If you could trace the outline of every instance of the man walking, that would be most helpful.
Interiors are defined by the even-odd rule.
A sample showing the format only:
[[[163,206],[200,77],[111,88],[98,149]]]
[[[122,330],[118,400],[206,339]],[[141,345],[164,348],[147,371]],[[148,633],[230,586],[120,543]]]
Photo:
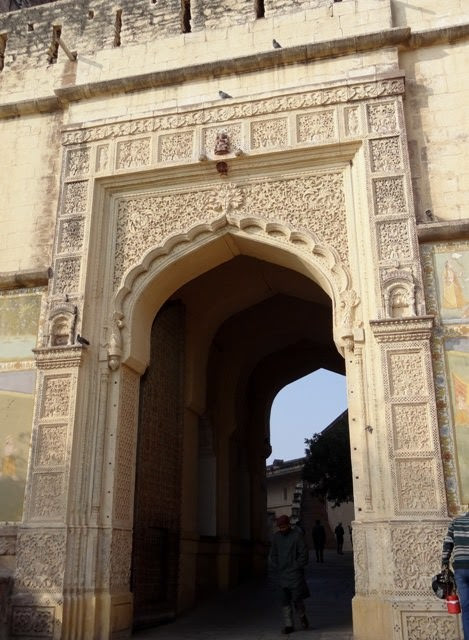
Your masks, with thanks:
[[[323,557],[326,536],[324,527],[321,523],[320,520],[316,520],[315,526],[313,527],[312,532],[313,546],[315,551],[316,557],[316,562],[320,563],[324,563],[324,555]]]
[[[339,522],[335,529],[335,532],[337,544],[337,553],[339,554],[343,554],[344,533],[344,529],[341,522]]]
[[[450,559],[453,558],[453,564],[454,574],[462,612],[462,618],[464,637],[465,640],[469,640],[469,511],[465,514],[455,518],[449,525],[448,530],[443,542],[442,559],[442,569],[449,568]]]
[[[306,629],[310,626],[305,612],[304,598],[309,597],[309,591],[304,576],[304,568],[308,562],[308,550],[303,536],[299,528],[292,529],[289,517],[284,515],[277,519],[278,532],[274,535],[269,559],[280,591],[284,621],[283,634],[288,634],[294,631],[293,618],[293,606],[298,614],[301,628]]]

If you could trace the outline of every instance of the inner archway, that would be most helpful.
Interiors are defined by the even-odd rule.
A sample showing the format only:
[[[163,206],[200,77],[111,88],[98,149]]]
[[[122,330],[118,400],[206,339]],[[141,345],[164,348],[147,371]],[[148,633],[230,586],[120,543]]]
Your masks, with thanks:
[[[344,361],[333,340],[332,301],[314,281],[295,271],[254,257],[239,255],[189,281],[170,296],[158,313],[153,324],[149,366],[141,381],[132,583],[136,625],[170,617],[204,595],[233,586],[250,576],[263,574],[268,546],[265,471],[265,461],[269,454],[269,418],[272,401],[279,390],[288,383],[322,366],[344,373]]]

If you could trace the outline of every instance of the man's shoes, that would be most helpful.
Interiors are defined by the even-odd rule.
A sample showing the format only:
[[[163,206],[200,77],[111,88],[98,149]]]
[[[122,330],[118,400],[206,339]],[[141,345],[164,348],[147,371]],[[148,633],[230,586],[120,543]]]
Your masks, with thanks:
[[[300,616],[300,624],[302,629],[308,629],[309,627],[309,622],[305,614],[304,616]]]
[[[285,635],[288,634],[292,633],[294,631],[294,627],[292,626],[286,626],[282,629],[281,633]]]

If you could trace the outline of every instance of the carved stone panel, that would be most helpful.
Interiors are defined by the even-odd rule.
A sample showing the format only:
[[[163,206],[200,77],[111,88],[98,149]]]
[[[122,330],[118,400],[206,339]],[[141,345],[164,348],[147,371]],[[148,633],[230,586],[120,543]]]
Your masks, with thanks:
[[[402,177],[394,177],[390,178],[381,178],[373,181],[374,188],[375,206],[376,214],[380,216],[383,215],[405,214],[407,210],[403,179]]]
[[[35,607],[27,606],[14,606],[12,610],[12,617],[11,632],[13,636],[22,636],[43,638],[52,636],[54,629],[54,608],[39,606]]]
[[[136,373],[123,366],[122,375],[122,386],[120,412],[118,424],[116,464],[114,514],[115,520],[128,523],[132,522],[133,506],[133,493],[136,438],[136,426],[139,396],[139,378]]]
[[[54,520],[63,517],[64,499],[64,473],[59,472],[57,473],[36,473],[33,475],[32,488],[32,496],[30,502],[30,518],[37,520]]]
[[[55,467],[65,464],[67,424],[40,424],[38,430],[35,465],[39,467]]]
[[[41,418],[60,418],[67,417],[69,412],[71,379],[69,375],[63,376],[45,376],[42,389]]]
[[[373,134],[383,134],[396,132],[398,128],[397,123],[397,118],[395,102],[387,101],[386,102],[376,103],[371,103],[367,105],[367,116],[369,132]]]
[[[298,115],[297,118],[297,136],[298,142],[314,142],[316,143],[334,139],[336,137],[335,110],[328,110]]]
[[[57,253],[63,253],[80,252],[83,244],[84,230],[84,217],[76,217],[63,219],[59,222],[59,236]]]
[[[106,171],[109,167],[109,145],[105,144],[106,145],[99,145],[96,150],[96,172],[101,172]]]
[[[65,184],[64,189],[64,196],[63,213],[66,215],[70,215],[81,214],[85,212],[87,207],[88,181],[80,181],[76,182],[70,182]]]
[[[81,258],[60,258],[55,261],[55,265],[53,287],[53,293],[56,295],[60,294],[65,295],[69,295],[77,292],[79,288],[79,283],[81,264]]]
[[[414,597],[419,593],[426,596],[429,594],[431,578],[439,567],[442,540],[447,528],[447,524],[418,524],[414,522],[407,525],[393,527],[391,531],[392,546],[391,551],[394,564],[393,570],[394,574],[395,592],[400,595],[410,595]]]
[[[288,145],[288,122],[286,118],[279,118],[275,119],[271,119],[251,122],[251,146],[253,149],[257,149],[277,147],[283,147]]]
[[[390,137],[371,140],[370,143],[371,166],[373,172],[393,172],[402,169],[402,158],[400,146],[400,141],[399,137]]]
[[[400,512],[414,512],[430,513],[438,510],[438,503],[436,498],[437,492],[437,486],[435,470],[435,465],[433,459],[399,459],[395,460],[397,488],[397,507]]]
[[[360,135],[362,131],[360,108],[358,107],[344,107],[344,112],[345,132],[347,137],[356,137]]]
[[[391,410],[392,414],[393,446],[395,451],[403,450],[412,451],[429,451],[433,449],[433,444],[429,424],[429,411],[426,403],[422,403],[410,404],[403,404],[393,405]]]
[[[75,177],[88,175],[90,167],[90,152],[89,148],[70,149],[67,154],[66,169],[67,177]]]
[[[65,532],[45,532],[29,531],[20,533],[18,537],[16,587],[17,591],[34,591],[57,592],[62,590],[66,542]]]
[[[401,259],[412,259],[412,247],[410,243],[409,230],[409,226],[406,220],[401,221],[381,223],[377,225],[378,229],[379,257],[382,261],[398,261]]]
[[[110,578],[111,588],[129,588],[132,550],[132,530],[122,530],[114,529],[112,533],[111,554],[111,561]]]
[[[426,393],[426,384],[424,364],[421,352],[416,350],[405,352],[392,352],[388,353],[388,368],[390,384],[390,392],[392,397],[399,397],[403,398],[414,397],[420,397]]]
[[[117,146],[116,169],[127,169],[145,166],[150,163],[150,146],[151,142],[150,138],[140,138],[118,142]]]
[[[431,613],[427,612],[417,613],[412,612],[403,615],[403,628],[405,640],[460,640],[461,637],[459,631],[458,616],[451,616],[444,613]]]
[[[187,131],[183,132],[180,132],[162,135],[159,137],[158,146],[158,161],[163,162],[171,162],[191,159],[193,155],[194,133],[191,131]]]

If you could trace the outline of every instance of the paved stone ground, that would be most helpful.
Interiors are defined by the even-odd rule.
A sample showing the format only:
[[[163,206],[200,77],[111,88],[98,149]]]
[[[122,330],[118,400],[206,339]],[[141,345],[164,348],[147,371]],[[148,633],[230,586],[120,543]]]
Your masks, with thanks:
[[[353,640],[352,628],[351,601],[354,592],[353,563],[351,551],[341,556],[331,551],[326,551],[324,564],[310,563],[307,572],[307,579],[312,596],[306,600],[307,614],[312,627],[305,631],[295,631],[290,637],[279,634],[282,625],[281,612],[274,587],[266,582],[252,582],[221,595],[180,617],[174,622],[152,629],[138,631],[132,636],[137,640],[276,640],[287,637],[297,640]]]

